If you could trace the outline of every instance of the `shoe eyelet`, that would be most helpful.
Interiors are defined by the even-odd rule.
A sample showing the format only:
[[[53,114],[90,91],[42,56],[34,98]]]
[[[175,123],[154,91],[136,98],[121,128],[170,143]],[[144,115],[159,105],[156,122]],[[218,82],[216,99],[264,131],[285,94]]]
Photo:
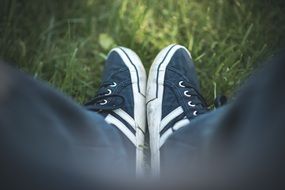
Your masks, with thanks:
[[[184,95],[187,97],[191,97],[191,95],[186,93],[190,92],[187,90],[188,91],[184,91]]]
[[[107,89],[108,91],[109,92],[104,95],[109,95],[113,92],[109,89]]]
[[[184,88],[186,87],[182,84],[183,82],[184,81],[180,81],[179,84],[180,87]]]
[[[195,107],[195,104],[192,104],[192,101],[189,101],[188,104],[189,106],[194,107]]]
[[[197,112],[196,109],[193,113],[194,116],[197,116]]]
[[[108,103],[108,102],[105,98],[101,104],[100,102],[100,105],[104,105]]]
[[[117,85],[116,81],[115,83],[114,81],[112,85],[109,86],[112,87],[116,87]]]

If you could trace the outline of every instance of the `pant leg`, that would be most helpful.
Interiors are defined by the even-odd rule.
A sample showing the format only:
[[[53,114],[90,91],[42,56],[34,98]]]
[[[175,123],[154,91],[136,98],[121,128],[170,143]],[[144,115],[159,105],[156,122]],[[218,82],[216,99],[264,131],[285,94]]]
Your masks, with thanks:
[[[249,185],[274,188],[274,185],[284,185],[285,167],[285,102],[285,59],[283,55],[271,59],[257,74],[253,75],[239,93],[233,102],[222,108],[201,116],[194,120],[187,126],[174,133],[166,142],[161,151],[161,156],[162,172],[164,176],[171,177],[173,181],[184,181],[180,184],[196,187],[250,187]]]
[[[15,70],[0,62],[0,166],[1,170],[0,173],[5,182],[0,184],[0,186],[5,187],[6,183],[23,187],[23,184],[28,185],[39,185],[40,188],[50,185],[58,186],[59,184],[66,187],[81,183],[90,184],[96,181],[102,181],[120,176],[128,176],[135,173],[135,147],[113,126],[107,124],[102,117],[94,112],[88,112],[69,98],[54,90],[44,83],[37,81],[30,77],[20,72]]]

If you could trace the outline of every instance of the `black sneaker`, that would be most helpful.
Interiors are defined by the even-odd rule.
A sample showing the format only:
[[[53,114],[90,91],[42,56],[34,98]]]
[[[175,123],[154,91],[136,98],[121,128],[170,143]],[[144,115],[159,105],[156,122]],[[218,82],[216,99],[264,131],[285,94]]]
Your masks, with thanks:
[[[207,112],[207,106],[203,98],[199,92],[199,87],[194,65],[190,53],[185,47],[178,45],[170,45],[162,50],[155,59],[150,69],[147,87],[146,97],[147,105],[147,118],[150,136],[151,162],[151,166],[155,175],[159,175],[160,167],[160,148],[171,134],[175,131],[189,124],[194,118],[203,113]]]
[[[146,73],[140,59],[134,51],[123,47],[119,47],[111,50],[108,54],[102,78],[102,82],[97,94],[96,98],[86,104],[87,109],[95,111],[104,116],[107,122],[116,126],[136,147],[136,169],[138,175],[144,170],[144,157],[143,151],[146,120],[145,99],[146,77]]]

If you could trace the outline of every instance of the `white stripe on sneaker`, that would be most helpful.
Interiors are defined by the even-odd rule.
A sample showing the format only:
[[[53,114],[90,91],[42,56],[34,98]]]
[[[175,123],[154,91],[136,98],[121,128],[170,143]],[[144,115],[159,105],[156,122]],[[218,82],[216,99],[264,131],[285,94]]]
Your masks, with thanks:
[[[187,119],[182,119],[184,120],[181,120],[175,123],[173,127],[168,129],[160,138],[160,147],[162,146],[173,132],[183,127],[184,127],[190,123],[191,122]]]
[[[174,124],[176,125],[173,126],[173,130],[175,130],[175,131],[189,124],[190,122],[190,120],[186,119],[182,119],[184,120],[181,120]]]
[[[113,115],[109,114],[105,119],[105,120],[107,123],[115,125],[124,135],[126,135],[127,138],[136,146],[137,146],[136,140],[136,136],[119,120],[115,117]]]
[[[134,119],[127,113],[123,110],[121,109],[117,109],[113,111],[115,113],[128,123],[131,127],[132,126],[133,129],[136,130],[136,124]]]
[[[160,138],[160,147],[163,145],[168,138],[173,132],[172,128],[169,128]]]
[[[183,110],[181,106],[178,107],[174,110],[168,114],[168,115],[163,118],[160,124],[160,133],[164,128],[164,127],[168,125],[169,123],[170,122],[177,117],[183,113]]]

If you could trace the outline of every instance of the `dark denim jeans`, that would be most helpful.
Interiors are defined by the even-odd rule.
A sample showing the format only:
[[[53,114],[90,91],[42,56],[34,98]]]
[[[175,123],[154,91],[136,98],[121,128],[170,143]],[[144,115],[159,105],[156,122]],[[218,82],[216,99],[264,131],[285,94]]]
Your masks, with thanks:
[[[103,184],[118,181],[131,182],[134,177],[134,160],[135,150],[123,135],[113,126],[108,125],[101,116],[93,112],[89,112],[69,98],[51,88],[47,84],[38,81],[4,64],[0,64],[0,173],[2,177],[1,188],[8,184],[17,187],[30,187],[49,188],[58,187],[67,188],[88,185],[93,187]],[[268,185],[281,183],[285,175],[284,169],[285,151],[285,66],[284,56],[279,56],[267,62],[266,66],[251,77],[232,102],[221,108],[200,116],[173,134],[163,146],[161,150],[162,186],[168,184],[191,187],[236,187],[250,184],[255,185]]]

